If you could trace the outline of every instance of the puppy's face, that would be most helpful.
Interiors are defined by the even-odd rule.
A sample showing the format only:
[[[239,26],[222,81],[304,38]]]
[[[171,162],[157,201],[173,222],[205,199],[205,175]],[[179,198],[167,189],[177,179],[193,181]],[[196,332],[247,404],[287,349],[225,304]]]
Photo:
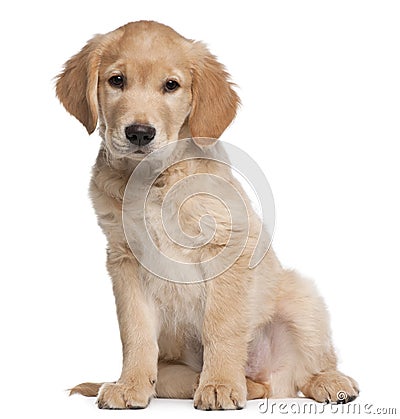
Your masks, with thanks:
[[[68,111],[80,120],[91,134],[96,127],[97,121],[106,148],[113,157],[139,159],[170,142],[189,137],[205,137],[218,138],[234,118],[239,100],[230,83],[223,66],[211,55],[203,44],[187,40],[168,27],[154,22],[141,21],[128,24],[108,34],[96,36],[76,55],[67,62],[57,81],[57,95]]]
[[[98,92],[100,131],[110,152],[117,156],[128,156],[135,159],[140,158],[172,141],[176,141],[180,136],[190,136],[190,131],[184,132],[184,125],[191,111],[193,79],[190,68],[189,54],[192,44],[171,31],[167,31],[160,37],[158,32],[150,31],[127,31],[123,32],[118,42],[112,42],[103,50],[98,79]]]

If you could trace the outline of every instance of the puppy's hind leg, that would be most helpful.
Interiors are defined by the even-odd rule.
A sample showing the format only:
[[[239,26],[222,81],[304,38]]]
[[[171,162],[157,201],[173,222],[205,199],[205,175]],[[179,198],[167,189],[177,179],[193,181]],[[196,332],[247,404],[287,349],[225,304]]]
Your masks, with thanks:
[[[326,401],[343,403],[351,401],[357,397],[359,392],[357,383],[351,378],[343,374],[337,370],[337,361],[331,340],[329,317],[325,304],[311,281],[306,280],[293,271],[285,271],[281,277],[280,286],[280,298],[277,309],[280,317],[286,325],[287,332],[290,336],[293,348],[292,356],[294,357],[291,370],[288,375],[293,382],[296,390],[300,390],[304,395],[320,402]],[[279,382],[274,385],[279,387]]]
[[[186,365],[161,362],[159,362],[158,378],[156,386],[156,397],[164,398],[193,399],[194,393],[197,388],[199,381],[200,373],[195,371]],[[246,379],[247,389],[247,400],[260,399],[267,398],[269,395],[269,388],[268,383],[256,382],[248,378]]]
[[[158,376],[156,386],[156,396],[159,398],[169,398],[188,399],[192,399],[198,384],[200,373],[195,371],[186,365],[163,362],[159,362],[158,367]]]

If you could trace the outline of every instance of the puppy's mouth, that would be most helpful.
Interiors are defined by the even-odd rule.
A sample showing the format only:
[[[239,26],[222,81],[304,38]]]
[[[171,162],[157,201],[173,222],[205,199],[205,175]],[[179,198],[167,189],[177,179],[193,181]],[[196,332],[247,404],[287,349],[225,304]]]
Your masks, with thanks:
[[[143,147],[145,148],[139,148],[131,150],[126,154],[126,157],[136,160],[139,160],[144,158],[151,153],[152,150],[147,147]]]
[[[141,159],[147,156],[152,150],[152,148],[145,146],[137,147],[139,146],[128,144],[123,144],[112,141],[108,147],[113,155],[118,158],[122,158]]]

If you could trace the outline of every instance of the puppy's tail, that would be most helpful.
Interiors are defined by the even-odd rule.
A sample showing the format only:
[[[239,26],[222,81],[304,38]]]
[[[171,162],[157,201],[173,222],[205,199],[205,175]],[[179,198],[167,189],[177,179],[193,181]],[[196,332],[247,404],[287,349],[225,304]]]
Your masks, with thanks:
[[[87,397],[96,397],[98,394],[100,387],[104,384],[102,383],[90,383],[86,382],[78,385],[69,390],[69,394],[70,396],[74,394],[80,394]]]

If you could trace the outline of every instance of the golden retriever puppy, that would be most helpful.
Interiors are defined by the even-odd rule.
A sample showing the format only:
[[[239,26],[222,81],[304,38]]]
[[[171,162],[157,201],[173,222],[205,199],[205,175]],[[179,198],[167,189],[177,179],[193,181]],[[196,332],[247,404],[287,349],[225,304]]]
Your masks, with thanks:
[[[167,26],[152,21],[141,21],[128,24],[104,35],[95,36],[80,52],[69,60],[57,80],[56,93],[66,109],[82,123],[91,135],[98,123],[102,144],[93,171],[90,192],[99,223],[108,240],[107,267],[112,280],[123,350],[122,372],[117,382],[99,384],[83,383],[70,392],[97,397],[98,407],[108,409],[145,408],[152,397],[193,398],[195,407],[204,410],[244,408],[246,399],[296,397],[301,393],[320,402],[345,402],[353,400],[358,394],[357,382],[337,370],[337,361],[331,341],[327,309],[313,284],[293,271],[283,269],[271,248],[253,269],[249,264],[262,228],[260,217],[248,205],[245,216],[233,193],[221,188],[210,194],[191,194],[185,201],[172,194],[173,187],[193,175],[203,175],[198,178],[202,187],[210,188],[214,183],[203,176],[222,179],[242,194],[241,186],[228,167],[212,159],[184,158],[190,144],[166,155],[165,160],[173,158],[174,164],[166,165],[147,190],[145,211],[141,211],[134,201],[141,199],[141,183],[146,184],[146,171],[156,174],[156,167],[163,166],[163,154],[147,162],[146,158],[172,144],[182,144],[195,137],[219,138],[235,116],[239,100],[224,68],[202,43],[186,39]],[[170,237],[163,219],[172,220],[179,217],[179,225],[189,242],[184,249]],[[163,253],[170,259],[178,259],[182,269],[172,269],[164,275]],[[205,262],[221,254],[218,262],[225,267],[216,274]],[[133,189],[126,193],[128,182],[133,172],[136,177]],[[212,238],[198,246],[193,244],[212,231]],[[235,235],[244,233],[246,238],[241,250]],[[158,246],[160,257],[155,257],[150,248],[152,243]],[[217,197],[224,195],[230,209]],[[202,218],[205,214],[212,217],[214,224]],[[196,147],[209,143],[200,139]],[[145,160],[147,169],[139,171]],[[234,254],[233,263],[225,263]],[[147,231],[142,227],[146,218]]]

